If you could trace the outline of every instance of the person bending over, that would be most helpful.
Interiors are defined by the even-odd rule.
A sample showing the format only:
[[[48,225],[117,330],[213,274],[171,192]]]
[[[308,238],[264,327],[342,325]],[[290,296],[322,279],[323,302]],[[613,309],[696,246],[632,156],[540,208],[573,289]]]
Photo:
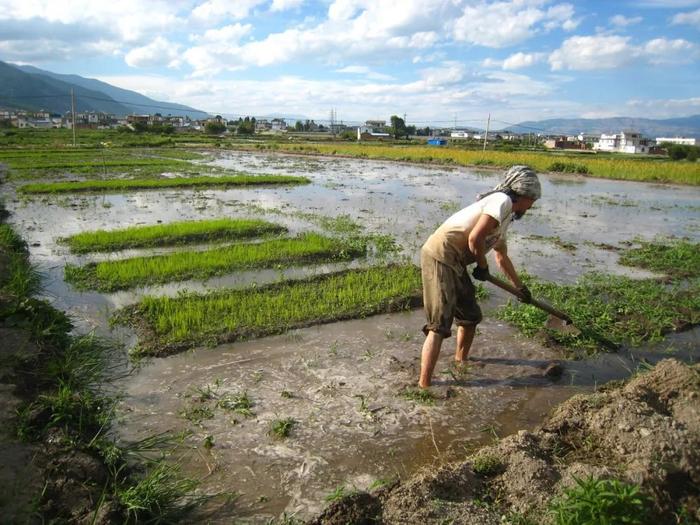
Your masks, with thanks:
[[[457,327],[455,362],[460,363],[467,359],[477,325],[482,319],[482,313],[475,296],[475,288],[468,274],[467,266],[475,263],[472,274],[475,279],[485,281],[489,275],[486,254],[493,248],[497,266],[521,292],[524,302],[530,302],[531,293],[519,278],[507,251],[506,232],[513,219],[520,219],[541,195],[541,186],[536,174],[529,166],[513,166],[506,172],[504,180],[489,192],[478,195],[476,202],[452,215],[430,236],[421,249],[421,264],[424,305],[427,321],[423,328],[426,338],[422,348],[419,386],[424,389],[430,386],[443,339],[450,337],[453,320]]]

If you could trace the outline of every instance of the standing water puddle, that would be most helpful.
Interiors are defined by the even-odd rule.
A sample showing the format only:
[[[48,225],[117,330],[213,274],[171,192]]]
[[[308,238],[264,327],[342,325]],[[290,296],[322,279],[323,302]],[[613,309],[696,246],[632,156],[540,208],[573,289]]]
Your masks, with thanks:
[[[203,491],[231,491],[242,494],[233,507],[214,514],[212,522],[230,522],[233,516],[260,524],[284,511],[306,518],[324,506],[324,498],[338,487],[365,489],[377,480],[406,476],[432,463],[462,457],[477,446],[516,430],[535,427],[554,405],[574,394],[593,390],[606,380],[628,376],[636,367],[636,358],[625,353],[606,355],[594,360],[566,363],[563,376],[553,382],[542,374],[548,362],[561,356],[494,319],[488,312],[508,297],[492,289],[472,352],[475,361],[465,373],[450,368],[453,339],[446,342],[436,370],[437,400],[429,407],[403,395],[417,380],[424,317],[420,310],[295,330],[283,335],[193,351],[147,362],[116,385],[125,393],[116,427],[122,439],[132,440],[168,430],[191,430],[181,450],[184,472],[203,479]],[[144,293],[175,295],[183,289],[203,290],[265,282],[338,269],[332,266],[253,272],[111,294],[79,293],[63,282],[64,264],[130,256],[137,252],[95,256],[74,256],[55,239],[82,231],[179,220],[227,217],[261,217],[286,225],[292,233],[319,228],[309,214],[332,217],[346,215],[369,231],[394,235],[406,256],[416,262],[420,245],[447,216],[473,201],[476,194],[495,185],[502,172],[455,168],[434,168],[376,161],[228,153],[213,164],[247,172],[304,175],[313,180],[310,186],[278,188],[141,192],[125,195],[84,195],[13,199],[7,203],[14,228],[29,242],[32,261],[43,272],[46,297],[73,316],[80,330],[109,334],[108,319],[116,308],[136,302]],[[589,179],[570,176],[542,176],[543,198],[525,218],[511,227],[509,252],[518,269],[548,280],[567,283],[590,271],[646,277],[651,274],[617,265],[617,253],[604,247],[639,238],[682,236],[697,241],[700,237],[700,188]],[[657,360],[671,346],[677,356],[694,360],[698,350],[697,330],[671,337],[646,357]],[[253,403],[250,417],[217,406],[217,401],[244,392]],[[286,440],[269,435],[273,420],[295,421]],[[125,343],[133,344],[133,333],[118,331]],[[559,241],[575,245],[564,250]]]

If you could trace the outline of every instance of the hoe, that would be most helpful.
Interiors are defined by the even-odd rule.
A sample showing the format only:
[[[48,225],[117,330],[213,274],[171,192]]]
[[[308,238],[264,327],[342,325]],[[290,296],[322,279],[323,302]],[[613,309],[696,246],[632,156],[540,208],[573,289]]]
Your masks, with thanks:
[[[594,340],[609,350],[616,351],[620,348],[620,345],[590,330],[575,327],[570,317],[565,313],[555,308],[543,301],[532,298],[530,304],[550,314],[549,318],[545,324],[546,328],[557,331],[561,333],[574,336],[583,335]],[[510,284],[490,274],[487,278],[489,282],[521,299],[523,298],[521,292],[516,288]]]

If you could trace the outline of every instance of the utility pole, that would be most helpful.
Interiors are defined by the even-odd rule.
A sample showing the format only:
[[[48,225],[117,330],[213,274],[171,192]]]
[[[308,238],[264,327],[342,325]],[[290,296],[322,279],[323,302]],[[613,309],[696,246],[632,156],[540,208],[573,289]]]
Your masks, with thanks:
[[[73,143],[73,147],[76,147],[76,127],[75,106],[74,91],[72,87],[71,90],[71,101],[72,123],[72,129]]]
[[[487,122],[486,131],[484,137],[483,151],[485,151],[486,150],[487,140],[490,124],[490,114],[489,112]]]

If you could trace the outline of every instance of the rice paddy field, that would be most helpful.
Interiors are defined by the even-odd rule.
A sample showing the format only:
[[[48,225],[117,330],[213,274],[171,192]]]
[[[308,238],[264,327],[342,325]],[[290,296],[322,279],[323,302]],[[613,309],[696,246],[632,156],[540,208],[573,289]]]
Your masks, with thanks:
[[[34,136],[0,148],[7,181],[1,187],[11,226],[28,242],[32,261],[40,272],[44,296],[73,319],[79,332],[108,336],[131,361],[114,385],[121,394],[117,410],[119,439],[129,443],[170,430],[187,435],[176,450],[182,472],[199,480],[202,492],[234,491],[235,505],[203,508],[209,523],[265,523],[310,517],[336,495],[407,476],[435,462],[458,458],[499,436],[536,426],[550,407],[574,395],[635,372],[642,362],[654,362],[669,355],[692,361],[699,357],[700,188],[694,182],[698,172],[674,171],[660,162],[657,181],[676,180],[685,184],[634,181],[637,163],[588,165],[598,178],[548,173],[542,175],[543,199],[509,230],[509,253],[536,295],[567,311],[584,334],[599,333],[621,345],[619,353],[602,352],[594,337],[561,338],[540,328],[546,317],[487,284],[482,290],[485,319],[478,329],[469,367],[452,366],[453,338],[446,341],[436,371],[435,386],[427,395],[416,390],[424,323],[418,255],[421,244],[440,223],[498,182],[505,159],[490,151],[477,168],[479,151],[441,165],[395,162],[436,158],[438,150],[404,148],[344,149],[334,144],[335,156],[288,155],[278,150],[240,151],[210,147],[216,139],[185,144],[183,138],[114,138],[91,136],[91,143],[67,152],[58,133]],[[222,179],[240,175],[286,181],[282,184],[129,186],[124,180]],[[26,185],[94,183],[113,185],[108,191],[82,191],[75,185],[60,192],[30,193]],[[543,371],[553,360],[563,363],[563,376],[551,379]],[[546,171],[535,156],[516,159]]]

